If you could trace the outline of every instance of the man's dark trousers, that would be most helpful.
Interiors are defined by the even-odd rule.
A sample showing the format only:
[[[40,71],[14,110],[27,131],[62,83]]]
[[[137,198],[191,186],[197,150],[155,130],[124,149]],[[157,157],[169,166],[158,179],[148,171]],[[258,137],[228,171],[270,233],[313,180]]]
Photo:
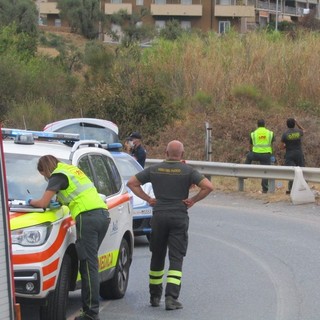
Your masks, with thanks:
[[[81,292],[83,312],[91,316],[95,316],[99,314],[99,284],[98,261],[98,250],[107,232],[110,221],[109,214],[106,209],[97,209],[81,213],[76,218],[77,240],[76,244],[78,256],[80,263],[80,268],[79,268],[82,280],[82,287]]]
[[[159,272],[163,277],[167,248],[169,251],[169,266],[168,275],[172,272],[180,275],[175,276],[178,284],[181,280],[183,259],[187,252],[189,219],[187,211],[171,210],[162,211],[154,212],[151,222],[152,231],[150,243],[150,249],[152,253],[150,267],[150,271]],[[167,282],[165,296],[171,296],[176,299],[179,297],[181,285],[168,282],[168,276],[167,278]],[[156,285],[150,284],[149,287],[151,296],[156,296],[160,297],[162,293],[162,283]]]
[[[269,153],[260,153],[252,152],[252,151],[248,153],[246,159],[245,164],[250,164],[253,162],[251,161],[256,161],[260,163],[260,165],[271,165],[271,154]],[[261,185],[262,187],[262,192],[266,193],[267,191],[268,193],[268,179],[262,179]]]

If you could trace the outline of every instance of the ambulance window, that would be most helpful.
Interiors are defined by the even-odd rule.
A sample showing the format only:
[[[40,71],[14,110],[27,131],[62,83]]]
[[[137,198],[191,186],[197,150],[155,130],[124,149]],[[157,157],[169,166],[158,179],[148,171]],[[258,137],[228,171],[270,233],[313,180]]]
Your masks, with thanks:
[[[6,177],[8,188],[8,195],[9,199],[16,200],[24,200],[28,194],[35,198],[40,198],[45,190],[47,185],[47,183],[42,175],[37,171],[37,165],[39,158],[38,156],[6,153],[5,156],[6,173]]]
[[[109,175],[114,184],[114,193],[116,193],[120,191],[122,184],[122,179],[118,170],[113,160],[108,157],[104,157],[103,159],[106,164],[107,169],[108,167]]]
[[[79,161],[78,166],[91,180],[93,182],[95,181],[93,172],[92,171],[89,161],[89,157],[87,156],[83,156]]]
[[[96,180],[95,179],[96,184],[95,185],[99,193],[109,196],[115,193],[115,189],[114,182],[110,173],[109,169],[106,165],[102,155],[95,154],[91,154],[90,156],[90,160],[95,174]]]

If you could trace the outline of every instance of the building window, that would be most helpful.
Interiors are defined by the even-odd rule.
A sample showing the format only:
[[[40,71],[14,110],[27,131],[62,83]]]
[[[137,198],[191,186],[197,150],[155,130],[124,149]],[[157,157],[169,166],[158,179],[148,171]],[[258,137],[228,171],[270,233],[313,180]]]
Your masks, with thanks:
[[[185,30],[190,30],[191,28],[191,21],[181,21],[181,28]]]
[[[231,0],[218,0],[217,3],[217,4],[222,5],[232,5]]]
[[[118,39],[121,39],[123,35],[123,33],[120,25],[119,25],[112,23],[111,27],[111,31],[118,37],[120,38]]]
[[[143,4],[143,0],[136,0],[136,5],[138,6],[142,6]]]
[[[181,0],[181,4],[184,5],[192,5],[192,0]]]
[[[115,4],[121,4],[122,2],[122,0],[111,0],[110,3]]]
[[[54,27],[61,27],[61,19],[55,19],[54,25],[56,26]]]
[[[157,20],[156,19],[155,24],[156,29],[160,30],[161,29],[165,28],[166,23],[165,22],[164,20]]]
[[[230,28],[230,21],[219,21],[219,33],[221,33],[222,34],[227,32]]]
[[[159,5],[166,4],[166,0],[155,0],[155,4],[157,5],[161,4]]]

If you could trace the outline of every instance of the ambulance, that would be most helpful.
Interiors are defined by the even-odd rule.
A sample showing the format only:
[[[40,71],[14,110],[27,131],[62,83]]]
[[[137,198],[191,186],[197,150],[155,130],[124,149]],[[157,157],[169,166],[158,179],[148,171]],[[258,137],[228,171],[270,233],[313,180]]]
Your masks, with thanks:
[[[7,194],[5,170],[5,166],[3,150],[2,138],[0,134],[0,254],[1,258],[0,275],[0,313],[2,319],[11,320],[21,320],[20,306],[15,303],[14,288],[12,264],[12,258],[10,240],[9,220],[7,200]]]
[[[68,207],[57,205],[39,209],[28,206],[26,199],[31,198],[40,198],[45,190],[47,183],[37,170],[38,159],[43,155],[52,154],[60,160],[77,166],[85,172],[94,183],[100,195],[108,204],[111,220],[107,234],[101,245],[99,252],[99,258],[100,296],[104,299],[118,299],[124,297],[128,284],[130,267],[132,260],[134,240],[132,225],[132,205],[130,197],[112,156],[109,151],[102,147],[100,142],[92,140],[80,140],[78,134],[58,133],[3,128],[2,131],[10,213],[10,220],[14,282],[16,299],[20,304],[35,303],[40,305],[40,320],[58,320],[66,318],[66,314],[69,291],[73,291],[81,288],[81,280],[78,270],[78,262],[75,246],[76,234],[75,223],[72,219]]]

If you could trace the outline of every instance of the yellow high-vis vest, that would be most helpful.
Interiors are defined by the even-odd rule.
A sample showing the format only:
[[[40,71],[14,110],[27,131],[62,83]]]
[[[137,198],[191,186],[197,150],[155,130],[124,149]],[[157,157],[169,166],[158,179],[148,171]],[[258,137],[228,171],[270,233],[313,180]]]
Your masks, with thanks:
[[[51,173],[54,174],[61,173],[67,176],[69,184],[68,188],[64,190],[60,190],[57,194],[58,201],[68,206],[70,210],[71,215],[74,220],[79,213],[95,209],[103,208],[107,209],[106,203],[102,200],[92,182],[78,167],[60,162],[59,162],[56,169]]]
[[[272,153],[272,148],[273,132],[269,130],[264,127],[259,127],[253,132],[251,134],[252,141],[253,147],[252,151],[256,153]]]

